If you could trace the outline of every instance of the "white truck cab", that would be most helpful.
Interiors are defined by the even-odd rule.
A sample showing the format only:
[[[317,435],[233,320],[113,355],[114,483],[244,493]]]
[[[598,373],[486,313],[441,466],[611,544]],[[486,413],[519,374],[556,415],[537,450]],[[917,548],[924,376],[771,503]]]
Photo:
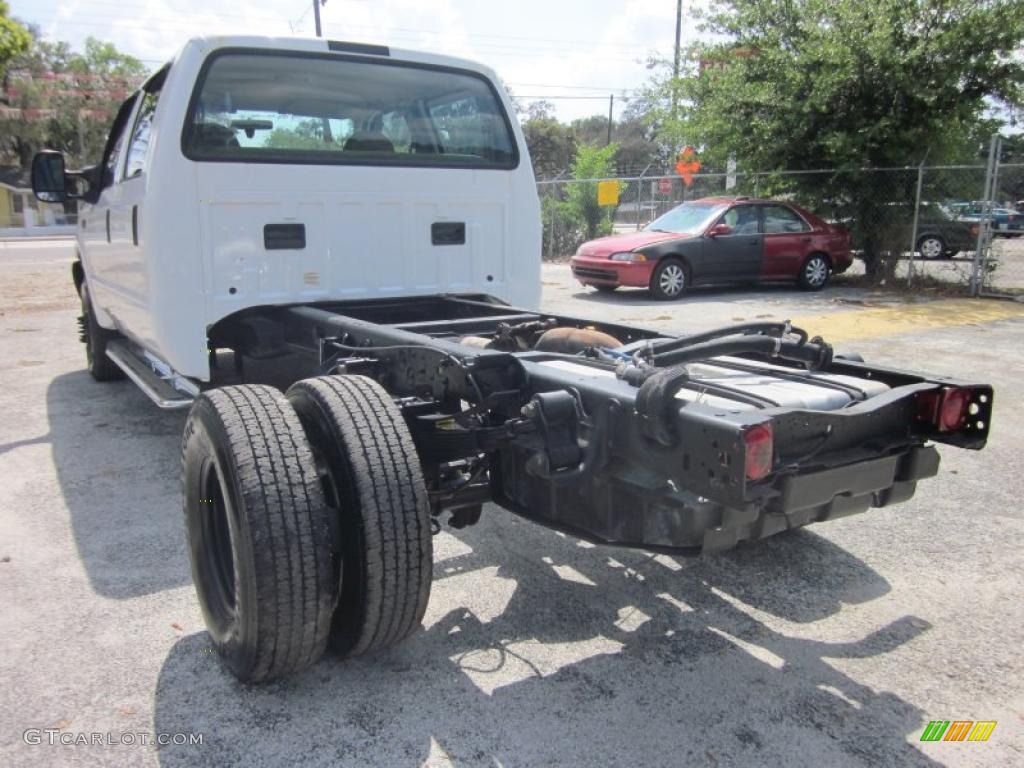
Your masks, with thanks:
[[[288,38],[217,37],[193,39],[121,106],[107,145],[98,187],[81,206],[78,247],[96,323],[126,336],[179,375],[204,382],[210,379],[207,330],[221,319],[250,307],[338,300],[446,294],[487,294],[520,306],[535,307],[539,300],[540,237],[539,208],[533,172],[512,103],[493,72],[479,63],[379,46]]]

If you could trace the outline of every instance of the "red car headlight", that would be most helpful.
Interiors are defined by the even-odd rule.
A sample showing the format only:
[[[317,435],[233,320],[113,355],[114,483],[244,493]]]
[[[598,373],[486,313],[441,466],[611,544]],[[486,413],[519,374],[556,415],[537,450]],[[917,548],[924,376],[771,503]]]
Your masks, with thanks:
[[[609,259],[613,261],[638,263],[639,262],[645,262],[647,259],[645,255],[641,253],[625,252],[618,252],[610,255]]]

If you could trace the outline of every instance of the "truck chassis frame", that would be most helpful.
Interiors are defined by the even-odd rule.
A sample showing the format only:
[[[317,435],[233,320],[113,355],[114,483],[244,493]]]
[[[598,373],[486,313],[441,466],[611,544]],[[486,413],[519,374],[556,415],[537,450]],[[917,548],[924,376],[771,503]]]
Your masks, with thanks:
[[[687,554],[717,550],[793,528],[903,501],[914,494],[916,481],[936,474],[939,458],[929,439],[970,448],[985,444],[993,393],[984,385],[928,377],[836,357],[821,339],[796,344],[807,350],[816,342],[827,358],[817,369],[884,382],[891,390],[836,411],[793,409],[736,391],[709,390],[753,407],[735,411],[667,396],[643,399],[644,387],[612,375],[617,363],[604,357],[534,350],[512,351],[468,347],[458,340],[470,335],[491,339],[514,328],[549,327],[591,329],[620,338],[626,354],[661,345],[718,337],[736,345],[753,368],[770,362],[773,375],[835,387],[808,373],[808,362],[744,346],[782,336],[763,324],[730,327],[692,337],[666,335],[635,327],[515,309],[485,296],[438,296],[263,308],[232,315],[209,331],[214,364],[220,345],[233,348],[238,376],[250,359],[262,361],[260,372],[245,381],[265,380],[283,387],[311,375],[362,374],[379,381],[399,405],[415,440],[438,529],[442,510],[452,510],[451,524],[458,527],[477,521],[482,503],[490,500],[523,517],[594,542]],[[922,394],[953,387],[971,392],[970,421],[957,433],[943,434],[918,416]],[[748,478],[745,436],[758,426],[770,427],[775,446],[774,467],[765,478]],[[596,375],[581,375],[551,362],[592,369]],[[684,364],[662,368],[685,371]]]

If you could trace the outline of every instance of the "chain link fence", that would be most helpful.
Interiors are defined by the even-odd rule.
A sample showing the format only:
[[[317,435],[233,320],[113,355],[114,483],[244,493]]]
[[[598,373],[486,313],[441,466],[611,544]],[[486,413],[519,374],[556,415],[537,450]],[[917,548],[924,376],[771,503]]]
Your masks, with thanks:
[[[662,214],[685,201],[716,196],[742,196],[772,198],[797,203],[828,222],[844,226],[851,232],[851,246],[857,259],[850,276],[870,272],[874,279],[913,288],[934,287],[976,293],[1024,293],[1024,165],[997,164],[994,170],[985,166],[927,166],[875,169],[753,173],[707,173],[694,175],[688,186],[678,174],[641,175],[601,180],[556,179],[537,182],[544,224],[543,258],[556,261],[571,256],[584,241],[601,236],[640,230]],[[618,205],[596,206],[600,182],[614,181],[618,186]]]

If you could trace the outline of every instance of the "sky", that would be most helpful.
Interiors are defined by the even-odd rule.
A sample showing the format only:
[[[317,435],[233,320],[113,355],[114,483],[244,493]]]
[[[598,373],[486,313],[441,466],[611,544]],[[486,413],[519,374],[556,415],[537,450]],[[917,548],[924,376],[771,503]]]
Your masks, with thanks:
[[[555,105],[558,117],[564,121],[597,113],[607,115],[609,93],[616,94],[616,115],[620,114],[625,98],[651,76],[645,64],[651,55],[670,58],[674,44],[676,0],[356,0],[328,0],[321,10],[324,38],[376,43],[460,56],[484,62],[496,70],[523,104],[545,97]],[[38,26],[46,39],[64,40],[79,48],[88,35],[108,41],[154,68],[173,55],[186,39],[199,34],[242,34],[314,36],[312,0],[270,0],[250,5],[222,0],[10,0],[12,16]],[[683,45],[697,37],[696,22],[685,14],[693,1],[684,2]]]

